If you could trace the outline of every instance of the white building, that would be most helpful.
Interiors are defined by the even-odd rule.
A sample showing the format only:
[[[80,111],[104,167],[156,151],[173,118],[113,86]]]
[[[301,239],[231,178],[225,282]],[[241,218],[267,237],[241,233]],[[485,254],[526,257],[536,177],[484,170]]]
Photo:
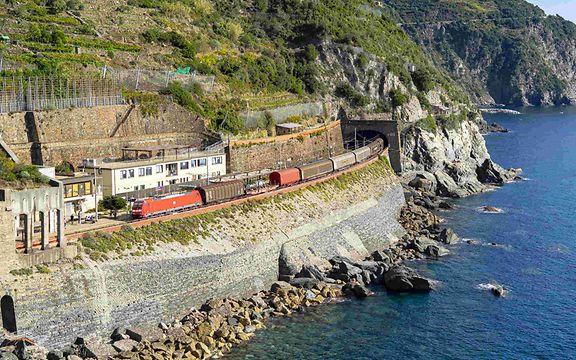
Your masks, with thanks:
[[[165,155],[163,150],[162,155],[138,160],[92,163],[86,163],[86,171],[93,172],[95,167],[102,180],[102,191],[104,196],[131,196],[135,197],[146,196],[144,190],[159,190],[174,185],[226,175],[226,156],[223,151],[183,152],[181,148],[175,155]],[[138,149],[139,152],[147,151],[151,154],[159,148],[153,149]]]
[[[58,176],[55,178],[63,184],[64,208],[65,218],[69,219],[71,215],[77,216],[79,213],[86,214],[87,212],[95,209],[97,201],[102,200],[102,180],[99,176],[96,180],[93,174],[76,173],[74,176]]]

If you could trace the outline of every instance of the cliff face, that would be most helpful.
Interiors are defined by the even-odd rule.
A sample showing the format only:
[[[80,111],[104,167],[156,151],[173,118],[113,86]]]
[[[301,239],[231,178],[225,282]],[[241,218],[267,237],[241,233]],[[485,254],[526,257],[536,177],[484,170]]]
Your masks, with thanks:
[[[425,48],[437,65],[448,71],[453,78],[467,90],[474,101],[484,104],[533,105],[553,105],[574,103],[576,99],[576,25],[559,17],[546,15],[541,9],[522,0],[505,1],[495,0],[465,5],[428,0],[415,3],[404,0],[390,0],[385,2],[385,10],[393,14],[415,41]]]
[[[444,126],[433,131],[414,126],[409,127],[405,133],[404,152],[405,157],[403,165],[409,180],[415,181],[416,187],[423,187],[440,195],[452,197],[463,197],[486,190],[486,184],[500,184],[512,180],[518,172],[514,170],[504,170],[491,160],[481,133],[476,122],[471,120],[466,120],[451,128]]]

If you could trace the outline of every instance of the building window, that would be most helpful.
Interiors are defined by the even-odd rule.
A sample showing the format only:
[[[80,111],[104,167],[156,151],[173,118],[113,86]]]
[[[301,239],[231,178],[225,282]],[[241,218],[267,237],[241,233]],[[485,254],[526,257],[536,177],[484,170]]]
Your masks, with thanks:
[[[140,190],[145,190],[145,185],[140,185]]]
[[[192,159],[190,163],[191,163],[191,167],[193,167],[193,168],[198,166],[198,160],[196,159]]]
[[[222,157],[220,156],[218,157],[213,157],[212,160],[212,165],[215,165],[222,164]]]
[[[198,159],[198,166],[206,166],[207,160],[208,159],[204,158],[202,159]]]
[[[128,172],[128,178],[134,178],[135,176],[135,170],[133,169],[129,169]]]
[[[139,168],[138,170],[138,174],[140,177],[145,176],[145,168]]]
[[[175,185],[177,182],[177,181],[175,178],[174,180],[170,180],[167,182],[171,185]]]
[[[168,176],[177,176],[178,174],[178,165],[177,163],[173,163],[171,164],[167,164],[166,167],[168,174]]]
[[[157,187],[160,188],[164,186],[164,182],[162,181],[160,181],[157,183]]]
[[[152,167],[146,167],[146,172],[145,170],[146,176],[148,176],[152,175],[153,171],[152,173]]]
[[[139,186],[134,186],[134,191],[138,191],[139,190]]]
[[[83,183],[85,187],[85,191],[84,195],[92,195],[93,193],[92,187],[92,183],[91,181]]]
[[[127,171],[125,170],[121,170],[121,179],[126,179],[127,177]]]
[[[186,162],[181,162],[180,164],[180,168],[181,170],[185,170],[189,169],[190,164],[187,160]]]
[[[156,165],[156,173],[163,173],[164,171],[164,166],[162,165]]]

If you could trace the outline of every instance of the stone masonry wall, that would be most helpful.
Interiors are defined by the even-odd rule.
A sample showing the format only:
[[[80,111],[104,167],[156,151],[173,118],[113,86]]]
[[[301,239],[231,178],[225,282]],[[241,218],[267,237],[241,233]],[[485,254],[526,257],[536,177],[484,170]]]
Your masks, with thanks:
[[[313,262],[312,257],[330,257],[336,254],[362,257],[395,241],[404,233],[395,218],[404,202],[403,190],[394,177],[386,177],[379,180],[372,191],[356,202],[324,214],[316,219],[304,221],[300,212],[295,212],[291,220],[301,225],[293,227],[271,227],[269,233],[253,242],[234,241],[225,236],[202,245],[195,254],[178,251],[150,257],[117,260],[101,263],[87,262],[88,268],[74,271],[71,267],[45,275],[37,274],[29,277],[0,281],[0,295],[5,293],[14,296],[20,335],[32,338],[47,346],[58,346],[73,341],[75,336],[94,334],[106,336],[117,326],[128,326],[145,329],[164,321],[184,315],[189,309],[212,297],[244,296],[268,287],[278,277],[278,262],[281,251],[304,262]],[[300,199],[317,199],[313,193],[303,192]]]
[[[51,165],[56,165],[65,160],[75,165],[85,158],[94,158],[117,157],[121,155],[120,148],[128,146],[169,145],[190,145],[196,147],[202,146],[207,136],[203,120],[174,103],[167,103],[159,106],[158,116],[143,116],[138,106],[130,111],[130,105],[124,105],[89,108],[7,114],[0,114],[0,134],[4,140],[23,162]],[[114,130],[119,123],[121,124],[114,134]]]
[[[263,169],[273,169],[278,168],[279,162],[282,162],[282,167],[290,167],[300,165],[343,153],[344,151],[342,133],[340,126],[329,127],[328,131],[322,131],[315,134],[302,136],[286,141],[278,141],[250,144],[232,144],[228,149],[229,172],[244,172],[255,171]]]

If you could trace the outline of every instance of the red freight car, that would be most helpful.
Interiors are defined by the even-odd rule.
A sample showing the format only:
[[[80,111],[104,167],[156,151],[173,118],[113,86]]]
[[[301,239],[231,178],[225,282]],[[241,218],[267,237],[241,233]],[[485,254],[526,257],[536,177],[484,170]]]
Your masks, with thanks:
[[[271,186],[272,185],[285,186],[294,184],[300,181],[301,177],[300,170],[296,168],[291,168],[272,172],[269,176]]]
[[[172,195],[160,198],[152,198],[137,200],[134,204],[132,210],[132,218],[146,218],[152,216],[183,210],[189,209],[203,204],[201,195],[199,191],[195,190],[185,194]]]

